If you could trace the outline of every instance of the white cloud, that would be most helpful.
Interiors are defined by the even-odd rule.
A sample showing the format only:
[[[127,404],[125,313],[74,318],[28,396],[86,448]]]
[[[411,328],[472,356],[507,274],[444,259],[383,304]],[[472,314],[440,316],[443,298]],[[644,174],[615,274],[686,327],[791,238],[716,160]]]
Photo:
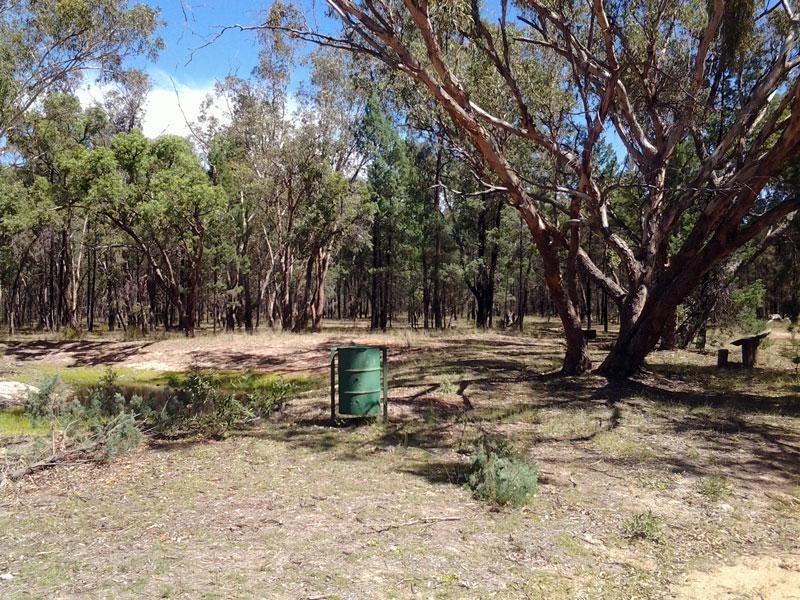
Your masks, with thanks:
[[[176,81],[173,86],[171,82],[169,86],[155,85],[148,96],[143,123],[143,133],[148,137],[154,138],[166,134],[170,134],[182,136],[191,136],[190,124],[196,124],[201,114],[201,108],[208,95],[214,93],[214,85],[196,86]],[[226,109],[217,102],[210,110],[210,114],[224,123],[228,121]]]
[[[196,124],[201,114],[201,108],[208,95],[214,93],[214,82],[199,84],[174,80],[164,73],[159,71],[151,74],[153,85],[146,101],[143,122],[143,132],[145,136],[152,138],[167,134],[190,137],[192,133],[188,124]],[[105,96],[112,87],[87,82],[77,90],[76,94],[83,106],[89,106],[96,103],[103,104]],[[230,121],[226,108],[218,102],[210,109],[210,114],[224,124]]]

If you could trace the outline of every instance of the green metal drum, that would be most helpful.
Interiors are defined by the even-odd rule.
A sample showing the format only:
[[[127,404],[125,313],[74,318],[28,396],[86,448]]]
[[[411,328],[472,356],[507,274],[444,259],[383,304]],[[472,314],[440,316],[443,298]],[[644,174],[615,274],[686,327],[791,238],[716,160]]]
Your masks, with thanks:
[[[332,407],[332,418],[336,416],[334,400],[333,360],[338,354],[339,402],[339,414],[346,416],[366,416],[379,414],[382,408],[381,403],[383,398],[385,416],[386,350],[382,348],[366,346],[346,346],[333,349],[331,353],[331,371],[332,387],[331,391]]]

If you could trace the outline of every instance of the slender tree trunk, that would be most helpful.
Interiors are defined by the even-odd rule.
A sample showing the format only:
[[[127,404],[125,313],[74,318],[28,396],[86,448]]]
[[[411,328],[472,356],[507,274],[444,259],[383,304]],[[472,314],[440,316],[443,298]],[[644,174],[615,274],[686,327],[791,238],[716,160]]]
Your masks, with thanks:
[[[371,329],[375,330],[381,327],[382,315],[384,313],[382,293],[383,287],[383,277],[381,255],[381,245],[380,218],[377,214],[373,223],[372,242],[372,265],[370,302],[371,306]]]
[[[96,279],[97,265],[96,248],[92,247],[89,253],[89,266],[87,292],[87,328],[90,333],[94,330],[95,307],[96,299]]]
[[[293,326],[293,332],[299,332],[303,331],[307,328],[310,317],[310,312],[312,300],[313,273],[314,265],[316,258],[316,250],[312,250],[306,262],[304,291],[296,319]]]
[[[288,245],[282,251],[281,270],[281,280],[280,301],[281,319],[283,330],[291,330],[293,325],[294,317],[293,313],[294,309],[291,297],[291,282],[293,270],[293,254]]]
[[[325,302],[325,282],[330,262],[330,250],[320,251],[316,272],[317,276],[315,287],[315,307],[313,315],[312,331],[317,332],[322,331],[322,321]]]
[[[250,273],[243,273],[241,277],[242,283],[243,307],[243,320],[246,333],[253,333],[254,329],[253,316],[253,306],[250,282]]]

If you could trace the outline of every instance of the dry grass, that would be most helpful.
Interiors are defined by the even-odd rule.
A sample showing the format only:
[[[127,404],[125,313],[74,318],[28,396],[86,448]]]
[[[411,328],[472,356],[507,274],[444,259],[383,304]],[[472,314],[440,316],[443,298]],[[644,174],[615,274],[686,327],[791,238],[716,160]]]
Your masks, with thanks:
[[[392,360],[391,423],[329,427],[325,391],[298,398],[273,422],[219,442],[147,447],[108,467],[77,465],[48,471],[0,490],[0,572],[1,597],[348,598],[601,598],[718,597],[701,574],[729,564],[766,565],[783,590],[794,589],[800,532],[800,416],[793,372],[779,364],[747,376],[735,373],[730,388],[703,387],[709,356],[692,352],[657,353],[651,361],[659,376],[621,387],[596,377],[558,378],[540,375],[557,366],[562,346],[543,323],[527,337],[459,331],[430,336],[408,333],[389,335],[258,336],[159,341],[124,357],[122,364],[170,359],[172,369],[194,353],[216,357],[226,353],[249,366],[256,361],[277,372],[325,371],[327,347],[350,340],[390,344]],[[506,433],[542,470],[540,493],[524,508],[499,510],[474,500],[463,484],[475,440],[485,432]],[[26,359],[17,346],[5,356],[8,371],[50,364],[50,354]],[[771,598],[762,570],[736,583],[743,598],[752,591]],[[643,532],[657,522],[658,542],[630,534],[635,521]],[[780,340],[764,351],[765,361],[784,352]]]

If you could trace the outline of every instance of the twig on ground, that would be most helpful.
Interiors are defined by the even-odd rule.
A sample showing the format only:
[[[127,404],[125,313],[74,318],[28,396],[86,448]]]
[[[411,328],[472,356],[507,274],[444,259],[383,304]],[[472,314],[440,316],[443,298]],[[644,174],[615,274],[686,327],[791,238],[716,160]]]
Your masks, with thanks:
[[[394,529],[421,524],[428,524],[437,522],[454,521],[460,520],[464,517],[458,516],[449,516],[447,517],[434,517],[418,519],[400,523],[394,523],[379,527],[370,527],[372,533],[379,533]]]

